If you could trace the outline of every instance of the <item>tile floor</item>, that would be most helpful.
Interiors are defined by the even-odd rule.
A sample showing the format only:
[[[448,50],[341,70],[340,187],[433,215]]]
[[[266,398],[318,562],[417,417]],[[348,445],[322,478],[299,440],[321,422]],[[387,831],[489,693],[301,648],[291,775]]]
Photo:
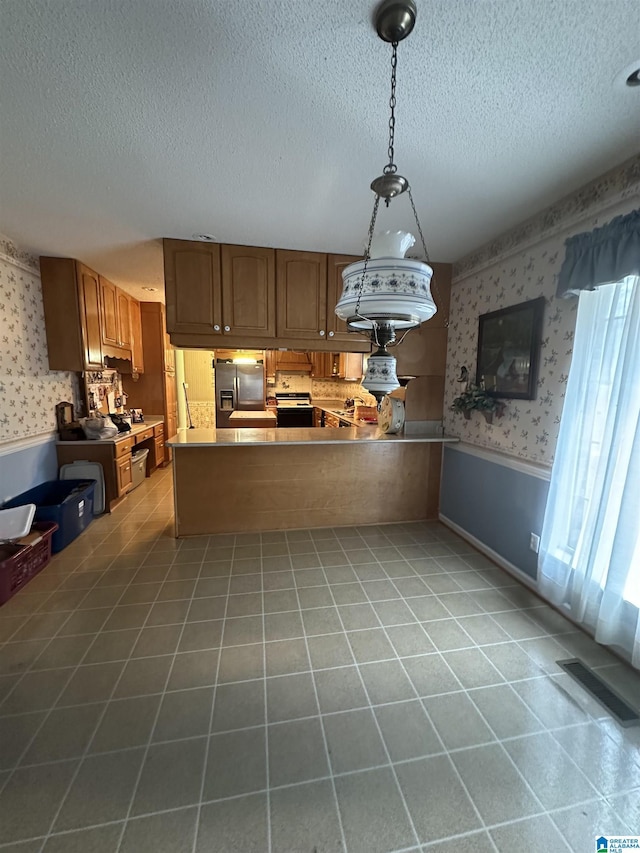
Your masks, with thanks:
[[[391,851],[468,851],[593,850],[594,835],[640,833],[640,729],[621,729],[556,666],[556,659],[580,655],[640,705],[640,678],[443,526],[429,523],[206,537],[176,542],[172,537],[171,471],[163,471],[146,481],[114,515],[98,519],[0,612],[0,853],[269,853],[387,853]]]

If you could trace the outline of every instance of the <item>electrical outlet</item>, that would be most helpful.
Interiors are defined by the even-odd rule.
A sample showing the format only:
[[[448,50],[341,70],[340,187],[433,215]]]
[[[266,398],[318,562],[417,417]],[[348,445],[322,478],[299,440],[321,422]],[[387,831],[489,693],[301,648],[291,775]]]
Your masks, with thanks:
[[[530,541],[529,546],[530,550],[531,550],[537,554],[539,552],[540,540],[540,536],[532,532],[530,535]]]

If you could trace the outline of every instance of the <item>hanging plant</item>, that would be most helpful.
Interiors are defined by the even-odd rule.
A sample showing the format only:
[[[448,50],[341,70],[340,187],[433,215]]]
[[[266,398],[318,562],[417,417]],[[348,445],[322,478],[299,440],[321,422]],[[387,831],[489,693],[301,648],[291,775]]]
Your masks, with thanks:
[[[488,394],[485,389],[471,383],[469,383],[464,391],[452,401],[451,410],[463,414],[465,418],[469,419],[472,411],[476,410],[481,412],[484,416],[488,423],[492,423],[493,416],[500,417],[504,414],[505,405],[503,402]]]

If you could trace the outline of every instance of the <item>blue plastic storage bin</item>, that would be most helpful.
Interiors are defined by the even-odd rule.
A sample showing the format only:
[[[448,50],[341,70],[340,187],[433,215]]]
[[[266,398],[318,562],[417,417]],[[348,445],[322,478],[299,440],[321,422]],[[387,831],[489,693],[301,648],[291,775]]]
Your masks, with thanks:
[[[95,480],[61,480],[45,482],[13,498],[4,504],[5,509],[29,503],[36,504],[35,521],[53,521],[59,526],[52,539],[52,552],[57,553],[66,547],[86,528],[93,518],[93,511]]]

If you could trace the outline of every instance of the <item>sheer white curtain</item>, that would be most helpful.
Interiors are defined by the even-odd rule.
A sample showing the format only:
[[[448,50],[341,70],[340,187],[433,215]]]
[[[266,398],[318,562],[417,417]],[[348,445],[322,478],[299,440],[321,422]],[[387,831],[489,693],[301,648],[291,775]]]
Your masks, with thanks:
[[[597,642],[621,648],[636,667],[640,667],[640,276],[631,275],[618,282],[580,293],[574,347],[542,534],[539,562],[539,590],[554,603],[567,609],[572,617],[593,631]]]

